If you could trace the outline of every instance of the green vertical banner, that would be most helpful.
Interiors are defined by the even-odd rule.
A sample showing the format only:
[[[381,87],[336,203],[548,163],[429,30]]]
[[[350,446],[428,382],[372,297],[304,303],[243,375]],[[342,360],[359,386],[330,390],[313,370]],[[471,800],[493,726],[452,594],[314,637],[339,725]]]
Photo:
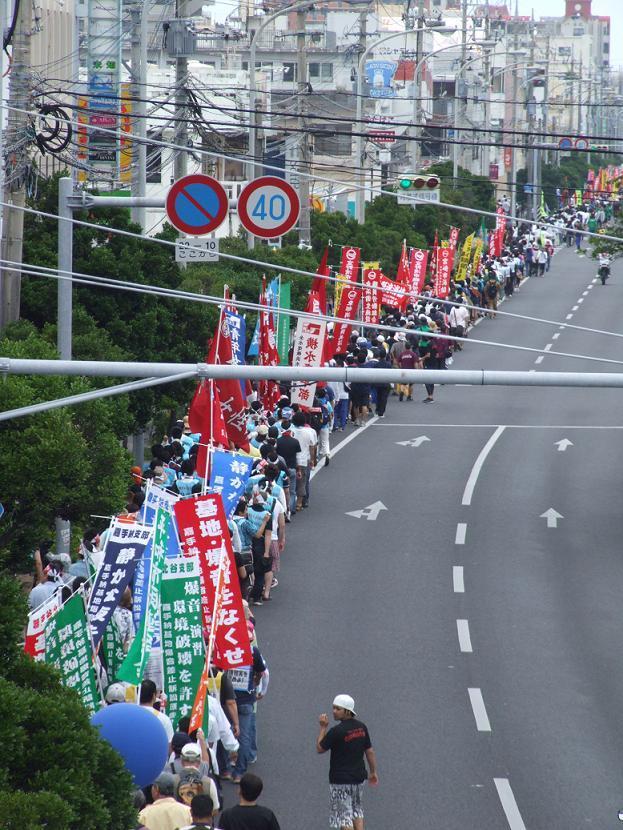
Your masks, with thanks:
[[[168,542],[171,514],[160,507],[156,510],[154,521],[154,538],[152,547],[150,576],[146,610],[140,624],[139,630],[130,647],[126,657],[116,676],[117,679],[136,685],[140,684],[148,661],[153,640],[156,633],[159,619],[160,603],[160,586]]]
[[[47,623],[45,631],[45,662],[60,670],[62,684],[77,691],[87,709],[91,712],[97,711],[100,704],[96,683],[91,644],[88,631],[83,595],[78,593],[70,598]]]
[[[109,682],[116,678],[119,670],[126,657],[120,633],[115,619],[113,615],[109,622],[102,639],[102,646]]]
[[[176,729],[179,718],[191,713],[204,666],[204,644],[202,631],[201,592],[197,556],[191,558],[181,557],[166,560],[160,588],[161,598],[161,619],[164,681],[164,690],[167,696],[167,713]]]
[[[280,314],[278,323],[277,344],[280,361],[280,365],[289,365],[290,329],[290,314]],[[282,283],[280,288],[279,299],[279,309],[291,310],[291,283]]]

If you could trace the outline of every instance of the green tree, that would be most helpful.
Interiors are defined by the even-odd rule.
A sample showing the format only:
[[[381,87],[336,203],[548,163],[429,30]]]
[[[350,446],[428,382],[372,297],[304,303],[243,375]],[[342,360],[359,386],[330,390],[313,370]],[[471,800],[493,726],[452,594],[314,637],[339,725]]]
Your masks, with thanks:
[[[56,515],[61,514],[83,526],[91,523],[90,514],[110,515],[122,508],[127,490],[130,459],[120,442],[131,421],[128,411],[128,398],[124,395],[57,409],[0,423],[0,438],[3,448],[3,459],[10,474],[5,477],[2,499],[5,511],[0,528],[0,562],[17,569],[31,570],[30,553],[41,540],[49,537]],[[31,375],[27,376],[11,375],[0,387],[0,410],[5,411],[96,389],[96,383],[87,379]],[[7,329],[0,343],[0,353],[8,357],[51,359],[56,357],[55,349],[30,324],[22,322]]]
[[[0,826],[5,830],[99,830],[129,830],[136,825],[136,814],[132,804],[132,780],[120,757],[89,723],[89,716],[76,692],[62,686],[56,671],[45,665],[34,663],[18,646],[27,615],[25,599],[18,583],[6,573],[0,573],[0,739],[4,748],[0,764]]]

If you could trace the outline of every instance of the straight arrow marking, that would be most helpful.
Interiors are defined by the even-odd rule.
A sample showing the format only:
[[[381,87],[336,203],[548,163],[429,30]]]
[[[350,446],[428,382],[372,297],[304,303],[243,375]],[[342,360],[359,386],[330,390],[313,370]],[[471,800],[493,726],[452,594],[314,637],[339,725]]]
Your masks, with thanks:
[[[564,452],[569,447],[574,445],[570,440],[565,438],[560,440],[561,441],[554,442],[554,445],[558,447],[558,452]]]
[[[418,436],[418,437],[404,441],[396,442],[396,444],[403,446],[418,447],[422,444],[426,442],[430,442],[430,439],[426,436]]]
[[[565,517],[552,508],[550,508],[539,516],[546,519],[548,528],[557,528],[558,520]]]

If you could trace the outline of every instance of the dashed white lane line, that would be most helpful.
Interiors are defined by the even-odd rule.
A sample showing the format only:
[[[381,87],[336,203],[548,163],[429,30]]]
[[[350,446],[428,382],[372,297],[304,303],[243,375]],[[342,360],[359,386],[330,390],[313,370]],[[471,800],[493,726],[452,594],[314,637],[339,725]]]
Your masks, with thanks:
[[[562,326],[559,326],[559,330],[563,332],[566,327],[564,325],[560,325]]]
[[[553,340],[557,340],[560,336],[560,332],[557,332],[553,334],[552,337]]]
[[[467,524],[465,523],[458,523],[456,528],[455,545],[464,545],[465,543]]]
[[[547,344],[544,348],[544,352],[545,350],[547,352],[551,350],[553,344]]]
[[[572,307],[572,311],[574,312],[578,310],[579,309],[579,305],[576,305]]]
[[[587,290],[591,290],[594,287],[593,284],[589,284],[587,287]]]
[[[535,364],[539,364],[543,362],[544,358],[544,355],[541,355],[537,357],[535,361]]]
[[[453,566],[453,589],[455,593],[465,593],[464,578],[464,570],[463,566]]]
[[[582,296],[585,297],[588,295],[588,290],[587,290],[583,292]],[[590,289],[590,286],[589,287]]]
[[[582,297],[580,298],[579,298],[577,302],[578,304],[582,304],[584,302],[584,298]]]
[[[457,619],[457,629],[460,651],[463,653],[473,653],[468,620],[464,619]]]
[[[505,778],[493,778],[510,830],[527,830],[518,808],[509,780]]]
[[[573,314],[571,313],[567,315],[566,316],[566,320],[569,320],[573,318]]]
[[[486,443],[478,456],[470,473],[461,502],[463,506],[467,506],[471,505],[472,496],[482,467],[489,453],[503,432],[505,427],[499,425],[492,435]]]
[[[488,716],[486,710],[482,693],[480,688],[468,688],[468,692],[476,724],[477,730],[481,732],[491,732],[491,728]]]

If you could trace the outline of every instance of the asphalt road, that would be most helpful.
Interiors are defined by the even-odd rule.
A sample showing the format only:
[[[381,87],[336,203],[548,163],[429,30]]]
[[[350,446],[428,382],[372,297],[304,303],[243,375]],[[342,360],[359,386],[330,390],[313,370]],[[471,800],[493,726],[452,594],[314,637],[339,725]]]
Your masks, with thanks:
[[[371,424],[341,449],[313,481],[311,508],[288,525],[288,541],[274,602],[256,609],[260,644],[272,670],[269,694],[258,706],[259,759],[255,769],[266,781],[263,802],[275,809],[284,830],[313,830],[328,826],[328,757],[316,755],[317,717],[340,691],[354,695],[360,716],[368,725],[378,757],[380,785],[366,792],[366,828],[434,830],[546,830],[620,827],[616,812],[623,806],[623,666],[620,662],[623,568],[621,511],[623,435],[619,390],[441,387],[433,405],[423,405],[419,388],[412,404],[391,397],[386,419]],[[619,331],[623,298],[623,267],[616,265],[609,285],[594,284],[595,264],[565,249],[558,253],[548,276],[529,280],[501,310],[610,331]],[[623,361],[623,339],[502,316],[474,327],[473,338]],[[454,368],[621,371],[623,366],[557,356],[514,351],[471,343],[456,357]],[[380,500],[387,507],[375,521],[345,515]],[[425,435],[418,447],[398,444]]]

